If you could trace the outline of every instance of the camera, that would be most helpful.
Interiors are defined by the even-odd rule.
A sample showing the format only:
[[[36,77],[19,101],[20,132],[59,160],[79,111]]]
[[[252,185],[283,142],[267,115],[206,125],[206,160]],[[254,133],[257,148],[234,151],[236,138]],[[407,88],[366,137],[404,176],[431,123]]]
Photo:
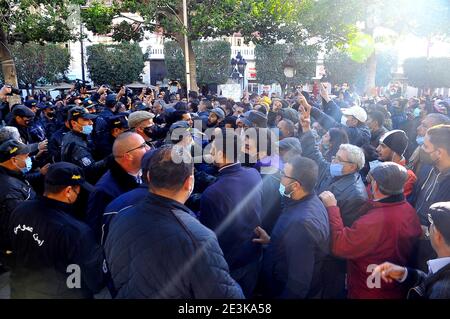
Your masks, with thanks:
[[[21,91],[20,90],[15,88],[11,85],[7,84],[5,84],[5,86],[11,88],[11,92],[5,95],[9,96],[16,95],[20,95],[21,93]]]

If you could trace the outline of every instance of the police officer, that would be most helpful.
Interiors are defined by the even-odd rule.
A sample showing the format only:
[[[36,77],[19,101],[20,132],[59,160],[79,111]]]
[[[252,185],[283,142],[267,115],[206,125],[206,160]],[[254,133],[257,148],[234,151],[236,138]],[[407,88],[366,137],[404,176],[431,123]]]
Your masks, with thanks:
[[[116,115],[111,117],[107,119],[108,127],[108,135],[104,135],[99,137],[96,144],[96,155],[98,159],[104,158],[112,153],[112,147],[115,140],[121,133],[125,132],[129,128],[128,124],[128,120],[125,114],[120,115]]]
[[[30,132],[30,128],[35,115],[29,108],[23,105],[16,105],[13,109],[8,124],[9,126],[13,126],[17,128],[20,134],[22,142],[26,144],[30,144],[34,143],[33,139]]]
[[[11,292],[11,298],[90,298],[104,286],[102,266],[104,260],[102,247],[96,243],[91,229],[85,224],[71,216],[72,205],[77,199],[82,187],[88,190],[93,187],[86,182],[82,169],[73,164],[65,162],[61,162],[51,165],[45,178],[45,191],[43,197],[19,205],[11,216],[9,227],[12,251]]]
[[[40,124],[44,130],[47,137],[51,137],[55,132],[57,129],[57,123],[54,104],[50,102],[43,102],[39,104],[38,105],[38,106],[41,111],[39,120]]]
[[[40,112],[39,105],[37,100],[32,99],[30,100],[25,101],[25,106],[29,108],[34,114],[34,115],[29,124],[29,132],[31,137],[31,141],[34,143],[39,142],[46,140],[46,134],[45,130],[40,121]]]
[[[100,161],[95,162],[93,155],[93,151],[88,144],[88,136],[92,133],[93,127],[93,120],[97,117],[91,114],[83,107],[73,107],[68,112],[68,118],[69,126],[71,131],[66,134],[63,139],[61,149],[61,160],[73,163],[83,168],[89,182],[95,183],[108,169],[108,161],[113,159],[112,155]]]
[[[9,247],[7,231],[8,222],[10,215],[20,202],[27,200],[34,199],[36,195],[33,189],[29,183],[25,178],[25,174],[31,169],[30,146],[13,139],[3,142],[0,146],[0,248],[2,252],[6,251]]]
[[[62,141],[66,133],[70,132],[70,128],[68,118],[68,110],[75,106],[64,106],[59,110],[58,114],[61,119],[62,125],[60,124],[60,128],[50,136],[49,140],[48,149],[49,154],[52,162],[56,163],[57,162],[61,161],[61,149]]]

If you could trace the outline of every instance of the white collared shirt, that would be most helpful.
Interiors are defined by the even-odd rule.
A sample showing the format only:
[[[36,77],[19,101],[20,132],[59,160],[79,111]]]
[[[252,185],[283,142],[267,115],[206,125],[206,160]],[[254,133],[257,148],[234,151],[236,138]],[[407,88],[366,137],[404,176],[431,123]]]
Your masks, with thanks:
[[[449,264],[450,264],[450,257],[441,257],[443,258],[439,258],[430,260],[427,262],[429,270],[429,274],[434,274],[438,272],[441,269]]]
[[[437,273],[440,270],[449,264],[450,264],[450,257],[441,257],[443,258],[438,258],[430,260],[427,262],[429,271],[428,273],[429,275]],[[401,279],[397,281],[401,283],[406,280],[408,273],[407,268],[405,268],[405,273],[402,279]]]

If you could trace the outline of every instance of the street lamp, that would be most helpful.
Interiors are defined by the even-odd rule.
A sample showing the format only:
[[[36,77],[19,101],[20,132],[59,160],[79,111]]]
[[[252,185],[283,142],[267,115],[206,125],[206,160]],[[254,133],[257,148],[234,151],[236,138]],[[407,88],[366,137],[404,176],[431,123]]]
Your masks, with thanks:
[[[286,58],[283,63],[284,73],[285,76],[290,79],[294,77],[296,73],[296,61],[294,60],[292,50],[290,50]]]
[[[231,78],[235,80],[238,80],[242,78],[242,90],[244,90],[245,82],[245,71],[247,64],[246,60],[243,58],[240,52],[236,55],[236,58],[232,58],[231,60],[232,70]]]
[[[296,62],[294,58],[293,59],[293,54],[292,49],[290,49],[285,60],[284,61],[282,67],[283,65],[283,72],[287,79],[287,85],[289,85],[291,80],[295,76],[296,72]]]

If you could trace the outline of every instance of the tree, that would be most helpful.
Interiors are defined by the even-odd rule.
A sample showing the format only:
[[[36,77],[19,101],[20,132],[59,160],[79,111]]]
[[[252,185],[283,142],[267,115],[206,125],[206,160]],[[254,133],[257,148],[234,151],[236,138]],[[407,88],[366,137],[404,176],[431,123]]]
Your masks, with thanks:
[[[440,0],[399,0],[395,1],[387,0],[362,0],[357,3],[355,7],[356,17],[360,20],[364,22],[364,36],[356,32],[351,39],[348,48],[352,57],[357,61],[366,64],[366,76],[364,88],[365,93],[370,91],[376,86],[377,55],[378,53],[376,49],[377,39],[374,38],[375,30],[379,28],[389,29],[396,34],[393,40],[406,33],[411,33],[421,37],[425,37],[430,41],[434,38],[444,38],[450,36],[450,18],[448,2]],[[367,55],[360,60],[361,55],[358,54],[361,50],[366,51]],[[353,52],[356,48],[357,55]]]
[[[187,0],[189,23],[186,29],[183,24],[182,0],[129,0],[114,2],[112,6],[103,5],[98,2],[92,4],[82,12],[83,19],[86,23],[87,28],[97,33],[112,33],[113,38],[117,41],[123,40],[128,41],[141,38],[145,30],[162,32],[165,37],[173,39],[185,50],[184,43],[184,35],[187,34],[191,83],[193,91],[197,89],[196,78],[196,56],[193,48],[192,41],[223,37],[238,32],[248,41],[271,43],[281,39],[286,39],[290,42],[303,42],[313,38],[317,45],[331,45],[346,41],[348,33],[354,29],[351,23],[354,19],[352,15],[348,14],[357,0],[304,0],[300,2],[296,0],[207,0],[203,1],[193,0]],[[123,12],[136,13],[143,19],[126,18],[129,28],[124,25],[114,27],[113,21],[115,17],[124,16]]]
[[[137,43],[124,43],[110,45],[98,44],[87,47],[87,65],[90,77],[95,84],[109,84],[113,86],[118,86],[132,82],[141,80],[141,74],[144,67],[145,57],[140,47]]]
[[[327,71],[328,80],[333,84],[337,84],[348,83],[355,86],[360,90],[364,91],[364,83],[367,72],[366,64],[360,63],[351,58],[347,52],[343,52],[338,50],[334,50],[325,56],[324,61],[325,67]],[[396,55],[392,52],[387,51],[380,53],[376,56],[377,61],[376,76],[376,86],[386,86],[392,78],[392,69],[396,62]]]
[[[413,86],[422,89],[433,89],[443,87],[450,87],[450,73],[447,71],[450,70],[450,58],[432,58],[428,59],[425,57],[418,57],[416,58],[409,58],[404,61],[403,67],[405,76],[408,78],[408,83]]]
[[[279,83],[283,91],[284,91],[288,83],[301,83],[309,80],[315,75],[315,71],[317,55],[316,47],[312,46],[293,45],[283,44],[274,44],[272,45],[257,45],[255,51],[257,75],[259,83],[268,84]],[[293,78],[289,79],[285,76],[283,63],[288,59],[289,52],[292,52],[292,58],[295,63],[295,74]]]
[[[363,76],[364,72],[364,64],[359,63],[350,58],[346,52],[335,50],[326,55],[324,59],[325,68],[327,72],[328,80],[333,84],[338,84],[347,83],[351,85],[355,85],[360,81]]]
[[[70,54],[67,48],[54,44],[48,44],[44,45],[36,43],[30,43],[22,44],[17,42],[9,48],[13,56],[17,72],[19,84],[28,88],[30,85],[33,92],[35,86],[38,82],[45,83],[51,83],[62,79],[68,70],[70,63]]]
[[[42,43],[53,42],[63,42],[75,39],[77,35],[72,32],[73,26],[70,22],[74,14],[78,6],[86,1],[80,0],[0,0],[0,59],[2,71],[5,82],[13,85],[18,86],[16,70],[12,53],[10,47],[13,43],[18,42],[25,43],[33,41]]]
[[[201,85],[218,84],[226,83],[229,76],[231,48],[230,43],[226,41],[193,41],[193,49],[196,55],[198,62],[196,66],[197,83]],[[165,52],[165,61],[169,76],[174,79],[179,79],[185,81],[185,65],[183,52],[180,46],[174,41],[168,41],[164,44]]]

